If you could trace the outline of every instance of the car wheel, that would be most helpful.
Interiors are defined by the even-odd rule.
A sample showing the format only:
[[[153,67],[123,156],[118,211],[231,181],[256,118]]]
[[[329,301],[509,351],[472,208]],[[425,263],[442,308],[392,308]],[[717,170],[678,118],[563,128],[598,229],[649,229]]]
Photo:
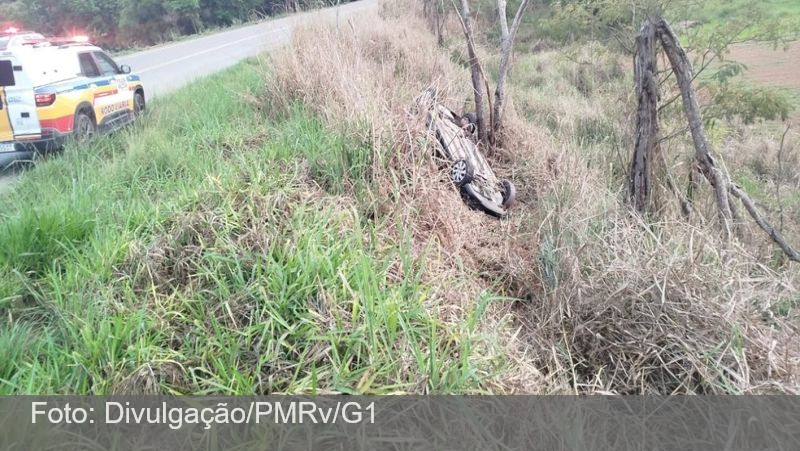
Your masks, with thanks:
[[[137,91],[134,96],[134,113],[135,117],[139,117],[144,113],[146,106],[144,95],[140,92]]]
[[[516,198],[516,191],[515,187],[512,182],[504,179],[502,183],[503,189],[502,193],[503,197],[503,201],[502,206],[508,210],[514,203]]]
[[[81,111],[76,114],[74,132],[75,141],[83,142],[92,138],[97,133],[97,127],[95,121],[89,114],[84,111]]]
[[[487,198],[472,187],[474,186],[468,184],[461,188],[463,198],[471,209],[480,210],[489,215],[499,219],[506,217],[507,213],[501,206]]]
[[[450,180],[457,186],[461,187],[471,182],[474,176],[474,169],[471,163],[466,160],[458,160],[450,167]]]

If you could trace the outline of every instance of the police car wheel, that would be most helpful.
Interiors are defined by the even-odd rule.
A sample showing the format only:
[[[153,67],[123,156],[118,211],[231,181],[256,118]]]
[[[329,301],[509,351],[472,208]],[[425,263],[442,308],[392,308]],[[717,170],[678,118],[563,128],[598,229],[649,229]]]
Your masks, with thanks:
[[[74,132],[76,140],[80,142],[91,138],[96,132],[96,125],[92,117],[85,112],[81,111],[76,115],[75,124],[75,130]]]
[[[141,115],[145,110],[145,101],[144,97],[141,93],[137,92],[134,96],[134,113],[137,117]]]

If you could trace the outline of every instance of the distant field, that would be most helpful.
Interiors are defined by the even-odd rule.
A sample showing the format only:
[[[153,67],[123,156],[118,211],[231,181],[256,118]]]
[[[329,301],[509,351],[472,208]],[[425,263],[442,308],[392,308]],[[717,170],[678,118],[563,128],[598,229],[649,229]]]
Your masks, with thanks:
[[[795,125],[800,125],[800,42],[794,42],[786,49],[781,48],[775,49],[764,44],[754,43],[739,44],[733,47],[728,57],[745,65],[747,69],[744,75],[747,79],[766,85],[787,90],[794,102],[795,108],[792,121]]]
[[[698,21],[701,25],[701,31],[709,31],[719,28],[737,20],[754,18],[756,14],[761,14],[770,19],[785,19],[789,17],[800,18],[800,2],[793,0],[766,0],[755,2],[751,0],[714,0],[710,1],[681,3],[681,7],[673,11],[673,16],[679,20]],[[755,27],[748,31],[752,33],[763,31]]]
[[[734,46],[728,58],[741,62],[747,66],[746,76],[771,86],[790,88],[796,90],[800,90],[800,42],[796,42],[789,45],[787,49],[779,48],[775,49],[766,45],[757,43],[747,43]]]
[[[685,38],[689,46],[691,41],[697,39],[701,40],[715,33],[727,34],[726,27],[739,29],[739,24],[752,24],[736,39],[740,41],[768,36],[773,32],[772,38],[780,36],[788,43],[760,42],[749,42],[734,44],[725,58],[746,65],[744,78],[749,81],[784,90],[792,99],[795,105],[794,121],[800,124],[800,43],[797,39],[800,28],[800,2],[793,0],[766,0],[755,2],[751,0],[733,0],[727,1],[713,0],[704,2],[695,1],[675,4],[670,16],[673,23],[693,23],[692,27]]]

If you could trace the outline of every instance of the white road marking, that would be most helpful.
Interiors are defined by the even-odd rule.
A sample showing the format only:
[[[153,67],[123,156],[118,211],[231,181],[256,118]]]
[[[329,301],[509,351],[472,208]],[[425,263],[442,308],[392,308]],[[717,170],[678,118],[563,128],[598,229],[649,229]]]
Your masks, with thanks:
[[[183,61],[194,58],[198,56],[216,51],[230,46],[251,40],[265,37],[280,31],[284,31],[290,28],[288,27],[283,27],[278,29],[272,30],[266,33],[252,36],[223,44],[215,47],[174,59],[164,63],[138,70],[137,73],[143,73],[159,69]]]

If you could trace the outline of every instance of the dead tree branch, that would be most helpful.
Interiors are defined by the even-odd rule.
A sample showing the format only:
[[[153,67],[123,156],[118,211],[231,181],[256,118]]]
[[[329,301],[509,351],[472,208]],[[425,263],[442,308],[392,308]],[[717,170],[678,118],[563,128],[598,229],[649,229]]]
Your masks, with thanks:
[[[741,201],[745,208],[758,225],[782,250],[791,261],[800,263],[800,254],[787,243],[781,232],[773,227],[759,212],[753,201],[749,197],[741,188],[734,184],[730,184],[730,193],[735,197]]]
[[[685,127],[673,132],[666,136],[661,137],[659,140],[659,144],[665,142],[669,141],[675,138],[684,134],[689,131],[689,127]]]
[[[778,173],[778,180],[776,180],[775,185],[776,200],[779,210],[779,230],[783,232],[784,226],[784,209],[780,190],[782,179],[784,175],[783,160],[783,154],[786,137],[789,132],[791,127],[788,124],[782,136],[777,155]]]
[[[655,73],[656,68],[655,53],[655,27],[648,19],[643,26],[636,40],[636,50],[634,58],[634,68],[638,106],[636,120],[636,131],[634,151],[630,172],[629,183],[629,192],[634,209],[641,214],[646,213],[650,200],[650,180],[651,172],[650,163],[652,158],[657,151],[659,130],[658,123],[658,89]]]
[[[447,11],[444,7],[444,0],[424,0],[423,5],[423,14],[427,20],[430,28],[437,35],[437,42],[440,47],[444,45],[444,37],[445,25],[447,17]]]
[[[695,156],[701,171],[715,190],[716,201],[721,221],[727,237],[730,238],[733,228],[733,216],[728,198],[728,178],[721,169],[717,166],[715,158],[712,156],[700,113],[700,109],[692,85],[693,76],[691,64],[685,52],[679,43],[672,29],[665,20],[660,19],[656,25],[657,33],[675,74],[680,90],[695,149]]]

